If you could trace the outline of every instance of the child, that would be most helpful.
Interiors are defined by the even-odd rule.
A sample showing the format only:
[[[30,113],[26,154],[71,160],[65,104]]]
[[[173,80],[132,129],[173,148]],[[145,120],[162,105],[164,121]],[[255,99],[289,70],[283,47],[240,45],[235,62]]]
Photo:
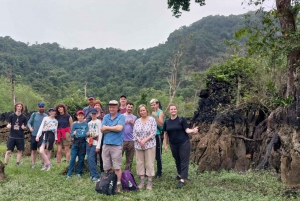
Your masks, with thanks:
[[[44,170],[49,171],[51,167],[50,159],[51,155],[51,151],[55,142],[56,139],[57,141],[57,130],[58,122],[55,118],[56,111],[54,108],[50,108],[49,111],[49,117],[44,117],[40,127],[39,128],[36,138],[37,143],[38,141],[38,146],[40,150],[40,154],[45,164],[40,170]],[[45,150],[48,150],[46,154]]]
[[[84,120],[85,115],[84,114],[83,110],[79,110],[76,114],[78,121],[72,125],[71,136],[74,139],[71,150],[71,158],[68,169],[67,178],[68,179],[70,179],[71,175],[72,175],[75,164],[76,157],[78,156],[78,164],[76,172],[78,178],[81,178],[81,176],[84,164],[84,160],[86,149],[86,139],[88,131],[88,125]]]
[[[90,172],[90,176],[92,181],[96,181],[100,178],[97,170],[97,166],[95,158],[96,154],[96,146],[98,143],[99,140],[101,144],[102,134],[100,130],[101,126],[101,122],[98,118],[97,120],[97,111],[94,107],[90,110],[91,120],[88,124],[89,128],[89,134],[87,140],[86,150],[87,154],[87,159],[88,165]]]
[[[16,166],[19,166],[22,155],[22,151],[23,152],[25,147],[24,136],[24,131],[26,128],[27,120],[25,116],[23,114],[25,109],[23,103],[19,102],[15,104],[14,109],[15,112],[10,115],[9,114],[7,128],[10,129],[10,133],[9,138],[7,142],[7,150],[5,156],[5,162],[4,166],[8,164],[11,152],[13,151],[16,146],[17,148],[17,159]]]

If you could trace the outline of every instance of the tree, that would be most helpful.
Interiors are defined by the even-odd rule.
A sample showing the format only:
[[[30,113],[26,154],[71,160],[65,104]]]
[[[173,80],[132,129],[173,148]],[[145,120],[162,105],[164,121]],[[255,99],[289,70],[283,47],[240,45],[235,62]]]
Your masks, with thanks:
[[[297,67],[299,67],[300,57],[300,49],[299,34],[297,28],[296,23],[299,19],[300,1],[298,0],[275,0],[276,8],[265,12],[270,14],[279,20],[281,36],[286,43],[289,47],[289,50],[286,55],[287,63],[287,78],[286,93],[286,97],[291,97],[296,98],[296,88],[300,90],[300,81],[297,81],[299,76],[300,79],[299,70],[297,73]],[[182,13],[181,10],[185,11],[189,11],[190,4],[190,0],[168,0],[168,7],[172,9],[173,15],[176,17],[180,17]],[[249,4],[262,5],[265,0],[249,0]],[[201,6],[205,5],[205,0],[194,0]],[[270,18],[266,20],[270,21]],[[256,32],[252,34],[257,34]]]

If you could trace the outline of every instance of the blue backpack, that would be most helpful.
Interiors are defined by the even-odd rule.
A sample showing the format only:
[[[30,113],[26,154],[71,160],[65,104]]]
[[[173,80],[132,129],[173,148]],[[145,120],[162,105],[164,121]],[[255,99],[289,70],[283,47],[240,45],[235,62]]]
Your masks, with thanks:
[[[132,174],[129,170],[126,170],[122,172],[121,181],[122,186],[123,190],[128,191],[135,191],[139,189]]]

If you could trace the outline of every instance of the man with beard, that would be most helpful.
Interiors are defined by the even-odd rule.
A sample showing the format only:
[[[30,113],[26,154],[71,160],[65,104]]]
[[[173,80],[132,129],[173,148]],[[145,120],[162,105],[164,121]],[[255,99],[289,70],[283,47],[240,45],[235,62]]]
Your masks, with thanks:
[[[30,118],[27,124],[27,126],[30,130],[31,134],[30,140],[31,156],[31,163],[32,161],[31,169],[34,169],[35,167],[37,155],[37,151],[38,143],[36,140],[36,136],[40,126],[44,117],[48,116],[49,115],[45,114],[45,105],[43,102],[39,102],[38,105],[38,112],[36,112],[32,113]]]

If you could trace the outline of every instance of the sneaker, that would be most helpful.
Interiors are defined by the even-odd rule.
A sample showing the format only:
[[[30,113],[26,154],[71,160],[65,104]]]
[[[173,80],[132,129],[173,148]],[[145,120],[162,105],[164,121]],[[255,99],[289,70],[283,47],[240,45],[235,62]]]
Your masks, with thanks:
[[[41,168],[45,167],[44,166],[44,163],[41,163]]]
[[[41,169],[41,171],[48,169],[47,168],[45,164]]]
[[[15,166],[18,167],[19,167],[20,163],[18,162],[16,162]]]
[[[50,170],[52,166],[53,165],[49,164],[46,166],[46,171],[50,171]]]
[[[118,184],[117,182],[116,193],[120,193],[121,189],[121,183]]]
[[[72,179],[71,178],[71,176],[67,176],[66,180]]]
[[[34,164],[32,164],[31,167],[31,169],[35,169],[36,165]]]
[[[99,178],[94,177],[90,179],[92,180],[91,181],[95,182],[99,181]]]
[[[179,181],[176,187],[177,189],[181,188],[186,184],[183,182]]]
[[[79,174],[76,175],[78,176],[76,177],[81,178],[81,175]]]

